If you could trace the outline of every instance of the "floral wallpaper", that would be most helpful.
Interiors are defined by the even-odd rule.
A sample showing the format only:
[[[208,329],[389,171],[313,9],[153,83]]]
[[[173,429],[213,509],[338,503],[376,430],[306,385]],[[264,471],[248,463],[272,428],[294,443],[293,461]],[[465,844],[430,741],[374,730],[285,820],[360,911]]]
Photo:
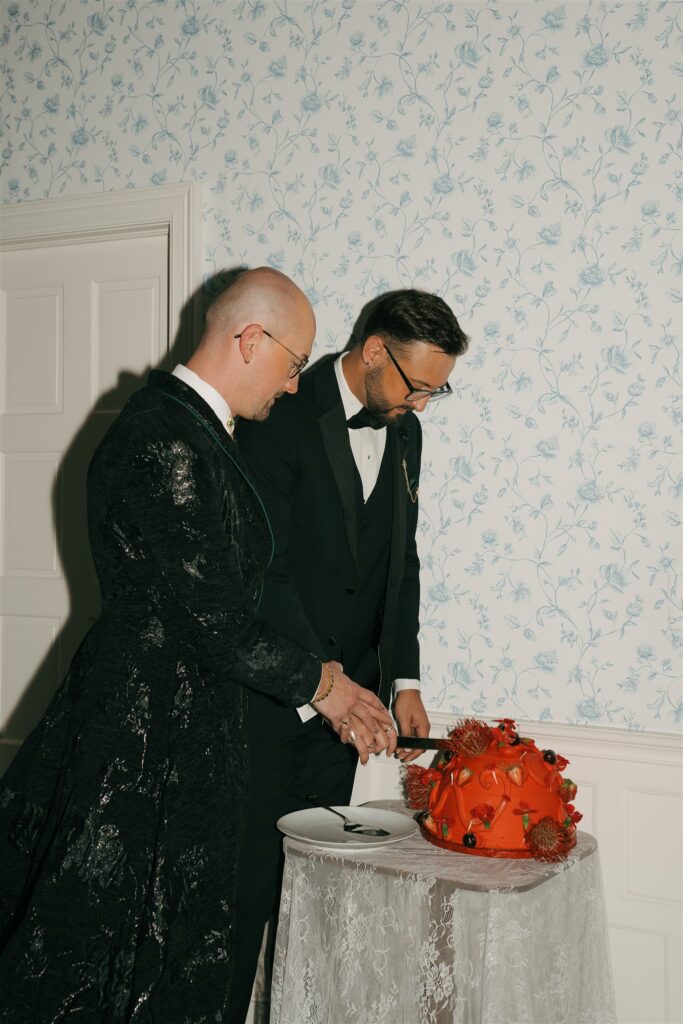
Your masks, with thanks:
[[[428,705],[441,711],[672,731],[683,718],[681,686],[680,389],[683,7],[677,2],[366,0],[3,0],[0,10],[2,95],[0,151],[3,200],[12,202],[197,179],[205,184],[206,275],[234,265],[269,263],[295,276],[314,301],[319,324],[318,352],[343,346],[361,306],[379,291],[408,285],[436,291],[448,300],[473,341],[457,366],[452,397],[427,409],[419,543],[423,561],[423,673]]]

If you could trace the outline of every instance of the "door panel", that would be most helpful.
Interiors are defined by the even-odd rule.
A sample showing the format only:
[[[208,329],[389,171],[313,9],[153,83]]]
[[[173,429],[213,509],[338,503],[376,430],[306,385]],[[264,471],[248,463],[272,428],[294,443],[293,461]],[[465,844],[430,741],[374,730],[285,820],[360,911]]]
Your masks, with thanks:
[[[15,249],[2,253],[0,260],[0,726],[0,773],[16,748],[37,721],[63,675],[86,630],[99,613],[99,597],[87,539],[85,480],[92,453],[128,396],[142,383],[150,366],[157,365],[168,350],[168,239],[165,233],[157,236]]]

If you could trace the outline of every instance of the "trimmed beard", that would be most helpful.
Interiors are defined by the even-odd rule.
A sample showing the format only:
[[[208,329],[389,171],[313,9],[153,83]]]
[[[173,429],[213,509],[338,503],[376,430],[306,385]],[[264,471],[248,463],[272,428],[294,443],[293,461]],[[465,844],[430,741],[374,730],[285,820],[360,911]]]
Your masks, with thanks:
[[[404,415],[410,411],[410,406],[392,406],[387,404],[381,384],[384,368],[376,367],[367,372],[365,378],[366,399],[365,407],[368,411],[381,425],[394,429],[398,429]],[[398,409],[402,409],[401,415],[393,416],[388,415]]]

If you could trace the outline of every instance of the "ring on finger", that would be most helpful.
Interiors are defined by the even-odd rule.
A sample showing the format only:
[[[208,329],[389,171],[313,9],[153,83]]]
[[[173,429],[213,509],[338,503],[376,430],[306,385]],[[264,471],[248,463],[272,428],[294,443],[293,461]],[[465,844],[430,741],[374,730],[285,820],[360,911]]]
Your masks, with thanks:
[[[340,724],[347,727],[351,725],[350,720],[351,719],[345,718],[343,719],[342,719]]]
[[[357,740],[357,738],[354,730],[352,728],[349,732],[349,738],[351,742],[355,744]]]
[[[385,727],[385,732],[388,733],[393,730],[395,729],[395,725],[393,723]]]

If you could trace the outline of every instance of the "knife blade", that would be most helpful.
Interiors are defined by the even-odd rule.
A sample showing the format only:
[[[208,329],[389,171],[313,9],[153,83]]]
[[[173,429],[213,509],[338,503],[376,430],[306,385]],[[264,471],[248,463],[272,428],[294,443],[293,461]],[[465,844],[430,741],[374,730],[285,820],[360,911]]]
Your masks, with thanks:
[[[438,750],[451,749],[450,741],[446,738],[433,738],[427,737],[405,736],[399,735],[397,739],[397,748],[411,749]]]

